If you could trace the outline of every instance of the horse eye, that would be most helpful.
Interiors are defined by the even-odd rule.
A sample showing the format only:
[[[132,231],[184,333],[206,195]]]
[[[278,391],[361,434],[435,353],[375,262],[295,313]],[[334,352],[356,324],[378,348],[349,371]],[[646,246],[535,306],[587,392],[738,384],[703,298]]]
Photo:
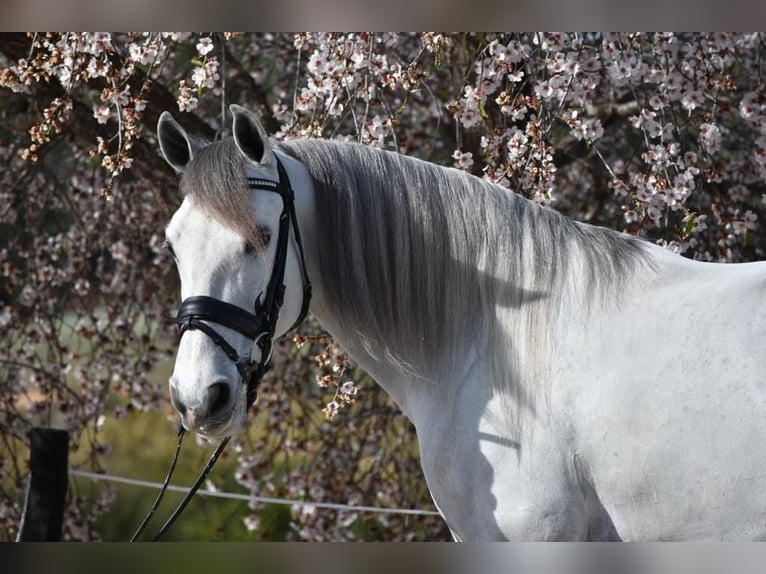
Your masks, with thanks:
[[[258,236],[256,240],[258,247],[263,247],[268,246],[271,239],[271,232],[265,228],[259,226],[258,231]],[[247,256],[256,252],[256,247],[252,242],[246,241],[244,245],[244,252]]]
[[[258,226],[258,231],[261,243],[264,247],[269,245],[272,236],[271,232],[267,227],[263,226]]]

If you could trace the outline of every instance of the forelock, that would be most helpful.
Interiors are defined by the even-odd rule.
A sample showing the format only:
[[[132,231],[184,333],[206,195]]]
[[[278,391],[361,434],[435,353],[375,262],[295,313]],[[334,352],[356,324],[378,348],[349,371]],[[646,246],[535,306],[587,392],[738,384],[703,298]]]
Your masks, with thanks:
[[[221,224],[234,230],[253,246],[259,246],[261,238],[257,230],[255,215],[252,210],[251,192],[246,182],[244,159],[235,145],[233,138],[229,137],[221,141],[214,142],[200,148],[182,174],[180,182],[180,189],[183,195],[191,197],[200,208],[207,212]]]

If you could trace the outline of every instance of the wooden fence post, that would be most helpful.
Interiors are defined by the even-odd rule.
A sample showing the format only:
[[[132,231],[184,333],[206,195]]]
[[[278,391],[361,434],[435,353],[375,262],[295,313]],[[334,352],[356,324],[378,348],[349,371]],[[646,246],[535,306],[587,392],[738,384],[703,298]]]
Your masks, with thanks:
[[[32,428],[30,432],[30,476],[23,513],[17,541],[60,541],[62,537],[64,510],[68,479],[68,463],[69,435],[67,431],[47,428]]]

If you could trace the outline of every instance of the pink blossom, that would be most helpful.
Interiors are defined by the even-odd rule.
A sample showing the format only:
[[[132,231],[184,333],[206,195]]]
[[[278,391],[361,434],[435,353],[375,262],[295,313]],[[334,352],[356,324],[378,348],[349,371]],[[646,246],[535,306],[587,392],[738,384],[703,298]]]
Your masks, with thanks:
[[[709,153],[715,153],[720,146],[722,139],[721,129],[715,124],[709,123],[702,123],[699,128],[700,137],[700,141]]]
[[[455,160],[455,166],[461,169],[466,170],[470,169],[474,163],[473,156],[472,152],[463,152],[459,150],[455,150],[452,156]]]
[[[214,46],[212,39],[209,37],[201,37],[196,46],[197,51],[201,56],[205,56],[213,50]]]
[[[97,106],[94,110],[94,116],[97,120],[99,124],[106,124],[111,115],[111,111],[109,107],[104,105],[100,105],[102,106]]]

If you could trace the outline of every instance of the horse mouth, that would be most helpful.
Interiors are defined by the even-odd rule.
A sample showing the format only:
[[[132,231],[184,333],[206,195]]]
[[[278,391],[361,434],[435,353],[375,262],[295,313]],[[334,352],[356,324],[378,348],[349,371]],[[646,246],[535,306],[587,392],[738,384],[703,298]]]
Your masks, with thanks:
[[[227,415],[214,420],[210,420],[198,421],[193,409],[189,409],[181,418],[185,430],[195,433],[208,440],[220,439],[233,434],[239,431],[241,426],[236,419],[236,410],[232,409]]]

